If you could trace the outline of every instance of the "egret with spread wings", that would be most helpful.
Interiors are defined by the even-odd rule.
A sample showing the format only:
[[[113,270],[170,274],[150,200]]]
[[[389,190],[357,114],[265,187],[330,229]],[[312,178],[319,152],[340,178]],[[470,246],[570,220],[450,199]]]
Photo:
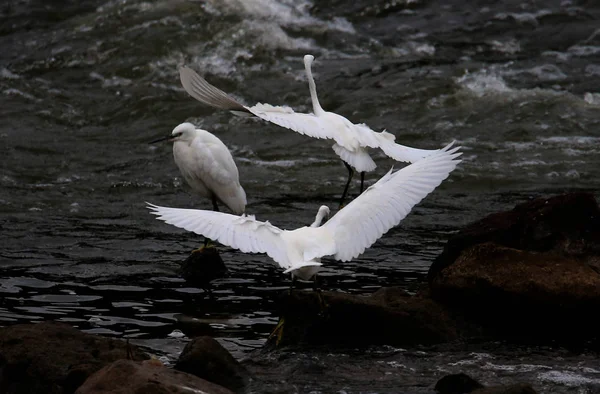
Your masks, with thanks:
[[[310,55],[304,55],[304,61],[314,113],[296,113],[288,106],[275,106],[260,103],[253,106],[244,106],[228,94],[213,86],[191,69],[186,67],[180,68],[180,79],[185,90],[193,97],[199,101],[216,108],[231,111],[238,114],[250,114],[280,126],[314,138],[325,139],[330,139],[334,141],[333,150],[343,161],[349,173],[348,178],[340,202],[340,207],[342,206],[355,170],[361,174],[361,194],[364,186],[364,173],[375,170],[377,166],[365,148],[379,148],[388,156],[398,161],[413,163],[437,151],[412,148],[395,143],[395,136],[385,131],[375,132],[365,124],[354,124],[343,116],[323,110],[318,99],[311,67],[314,57]]]
[[[321,268],[321,257],[332,256],[337,260],[348,261],[358,256],[391,228],[395,226],[410,212],[412,208],[437,187],[455,168],[460,161],[458,147],[451,148],[451,144],[425,158],[394,173],[391,170],[376,183],[338,212],[324,224],[320,225],[322,219],[326,212],[322,207],[313,225],[289,231],[281,229],[269,223],[256,220],[253,216],[238,216],[211,211],[162,207],[148,203],[149,209],[161,220],[173,225],[218,241],[223,244],[247,253],[266,253],[287,273],[304,280],[310,280]]]

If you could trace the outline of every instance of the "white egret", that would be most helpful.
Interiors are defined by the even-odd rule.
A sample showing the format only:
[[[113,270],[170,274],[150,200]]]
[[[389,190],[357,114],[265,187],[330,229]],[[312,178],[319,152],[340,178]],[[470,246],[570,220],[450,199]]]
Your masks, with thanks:
[[[331,256],[337,260],[348,261],[361,254],[388,230],[399,223],[415,205],[436,188],[450,173],[460,161],[458,147],[451,149],[451,144],[425,158],[394,173],[390,171],[377,182],[336,214],[324,224],[319,226],[326,213],[325,209],[321,208],[313,225],[289,231],[281,229],[269,223],[256,220],[253,216],[239,216],[202,210],[171,208],[158,206],[148,203],[149,209],[162,221],[218,241],[223,244],[247,253],[266,253],[287,273],[304,280],[310,280],[321,268],[320,257]]]
[[[340,203],[341,207],[345,198],[355,169],[361,174],[361,194],[364,186],[364,174],[374,170],[377,166],[365,148],[379,148],[388,156],[398,161],[413,163],[437,151],[412,148],[395,143],[395,136],[387,131],[375,132],[365,124],[354,124],[344,117],[335,113],[324,111],[318,100],[315,82],[312,74],[311,65],[314,59],[313,55],[304,55],[304,62],[313,108],[313,113],[296,113],[288,106],[275,106],[259,103],[251,107],[243,105],[226,93],[213,86],[191,69],[186,67],[180,67],[180,80],[185,90],[194,98],[210,106],[220,109],[229,110],[236,114],[250,114],[280,126],[314,138],[334,140],[333,150],[343,161],[349,173],[348,178]]]
[[[244,213],[247,201],[245,192],[240,184],[238,170],[230,152],[221,140],[206,130],[196,129],[193,124],[186,122],[175,127],[171,134],[163,138],[151,142],[154,143],[167,140],[173,142],[173,152],[174,160],[182,175],[193,191],[200,195],[211,199],[214,211],[219,211],[218,201],[228,207],[233,213],[238,215]]]

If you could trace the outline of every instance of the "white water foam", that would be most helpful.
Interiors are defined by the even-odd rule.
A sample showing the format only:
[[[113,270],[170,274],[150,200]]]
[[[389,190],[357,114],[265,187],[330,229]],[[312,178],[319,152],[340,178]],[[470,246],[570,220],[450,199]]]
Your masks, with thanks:
[[[591,384],[600,384],[600,378],[590,378],[573,372],[565,371],[556,371],[554,370],[541,373],[537,376],[539,380],[563,385],[565,386],[574,387]]]

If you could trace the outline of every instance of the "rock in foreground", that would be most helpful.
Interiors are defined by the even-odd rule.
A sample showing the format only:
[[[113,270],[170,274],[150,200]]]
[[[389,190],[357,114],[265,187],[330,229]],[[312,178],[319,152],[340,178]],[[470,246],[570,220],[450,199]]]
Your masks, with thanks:
[[[518,337],[534,337],[539,340],[559,339],[563,341],[593,340],[600,332],[600,323],[596,316],[600,306],[600,274],[583,262],[554,253],[536,253],[509,248],[486,242],[464,250],[456,261],[437,275],[431,285],[432,295],[455,310],[460,310],[467,317],[483,324],[496,334]]]
[[[442,254],[435,259],[428,272],[428,278],[430,282],[445,268],[451,265],[465,249],[477,244],[492,242],[502,246],[526,251],[539,252],[552,251],[559,254],[579,259],[594,267],[600,272],[600,209],[592,193],[571,193],[547,198],[539,198],[516,206],[513,210],[495,213],[468,225],[451,238],[447,243]]]
[[[244,387],[249,380],[249,372],[218,342],[214,338],[206,336],[202,336],[193,339],[187,343],[178,360],[175,369],[191,374],[236,391]]]
[[[287,292],[280,302],[280,315],[284,323],[279,345],[294,344],[326,344],[346,346],[354,346],[378,344],[399,345],[431,344],[451,341],[457,339],[456,324],[444,309],[430,299],[410,296],[398,288],[383,288],[369,297],[341,293],[323,292],[322,295],[325,305],[321,304],[317,293],[312,291],[293,291],[290,296]]]
[[[51,393],[55,394],[72,393],[84,382],[86,378],[104,366],[119,359],[127,358],[128,354],[127,345],[124,341],[83,333],[67,324],[52,322],[44,322],[37,324],[23,324],[0,328],[0,360],[4,359],[0,369],[0,392],[13,394],[24,393]],[[149,358],[134,346],[130,345],[130,352],[135,360],[143,360]]]
[[[549,198],[540,198],[517,206],[511,211],[496,213],[469,225],[449,240],[443,252],[431,266],[428,276],[431,296],[437,301],[483,326],[486,332],[498,336],[548,342],[556,338],[566,345],[582,345],[597,341],[600,336],[600,325],[595,317],[600,306],[600,208],[590,193],[573,193]]]
[[[136,362],[128,360],[119,360],[105,367],[93,375],[77,390],[75,394],[129,394],[133,393],[156,394],[188,394],[192,393],[215,394],[234,394],[230,390],[189,374],[170,369],[166,367],[156,360],[140,362]]]

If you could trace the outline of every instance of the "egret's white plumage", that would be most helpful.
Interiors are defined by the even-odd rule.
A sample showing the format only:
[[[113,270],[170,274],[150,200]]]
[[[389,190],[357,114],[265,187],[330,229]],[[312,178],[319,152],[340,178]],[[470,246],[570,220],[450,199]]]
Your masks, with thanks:
[[[191,69],[186,67],[180,68],[180,79],[184,88],[191,96],[200,101],[215,108],[228,110],[239,113],[248,113],[280,126],[314,138],[335,140],[333,149],[342,159],[360,172],[368,172],[375,169],[376,165],[365,148],[379,148],[388,156],[398,161],[405,162],[415,162],[438,150],[427,150],[408,147],[395,143],[395,136],[385,131],[375,132],[365,124],[354,124],[344,117],[334,113],[323,110],[318,100],[315,83],[312,74],[311,65],[314,59],[313,55],[305,55],[304,61],[313,107],[313,113],[297,113],[289,107],[258,103],[253,106],[245,106],[238,102],[228,94],[213,86]]]
[[[148,204],[153,214],[167,223],[205,236],[243,252],[258,253],[266,253],[286,271],[302,279],[308,280],[318,272],[321,265],[320,258],[324,256],[332,256],[337,260],[348,261],[361,254],[388,230],[399,223],[410,211],[419,202],[439,185],[459,163],[457,148],[451,148],[451,144],[425,158],[394,173],[390,171],[376,183],[340,211],[324,224],[319,226],[326,212],[322,206],[312,227],[303,227],[290,231],[281,229],[269,223],[256,220],[253,216],[237,216],[210,211],[161,207],[152,204]]]
[[[349,165],[349,177],[342,198],[342,204],[353,174],[353,169],[361,173],[361,193],[363,188],[364,173],[372,171],[376,168],[376,164],[369,154],[366,148],[379,148],[388,156],[398,161],[413,163],[437,151],[413,148],[397,144],[394,135],[385,131],[379,132],[374,131],[365,124],[354,124],[344,117],[335,113],[324,111],[319,102],[311,67],[315,56],[305,54],[304,61],[314,113],[297,113],[288,106],[275,106],[259,103],[253,106],[244,106],[226,93],[211,85],[203,78],[189,68],[185,67],[180,68],[180,79],[184,88],[191,96],[200,101],[215,108],[229,110],[235,113],[241,113],[250,114],[280,126],[314,138],[325,139],[330,139],[335,142],[332,147],[334,151],[343,161]]]
[[[174,160],[183,177],[194,191],[202,196],[210,198],[213,202],[213,209],[218,210],[217,201],[223,203],[234,213],[239,215],[244,212],[247,201],[245,192],[239,182],[239,173],[231,153],[221,140],[206,130],[196,129],[193,124],[186,122],[177,126],[168,137],[160,139],[173,141],[173,150]]]

